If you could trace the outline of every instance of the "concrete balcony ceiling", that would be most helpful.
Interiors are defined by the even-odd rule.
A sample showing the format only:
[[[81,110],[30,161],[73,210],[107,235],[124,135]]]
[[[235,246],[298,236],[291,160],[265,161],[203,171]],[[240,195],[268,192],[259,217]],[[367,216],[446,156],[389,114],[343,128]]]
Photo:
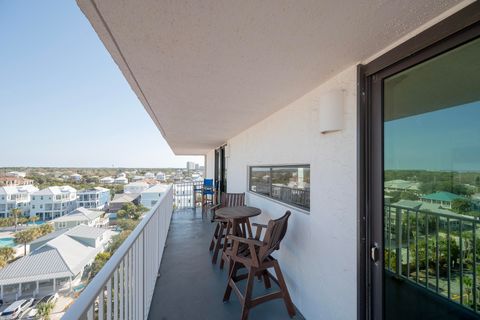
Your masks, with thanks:
[[[423,24],[460,2],[453,0],[407,0],[403,1],[365,0],[340,1],[336,0],[291,1],[287,0],[204,1],[112,0],[77,0],[79,5],[148,112],[176,154],[204,154],[307,93],[338,72],[373,55]]]

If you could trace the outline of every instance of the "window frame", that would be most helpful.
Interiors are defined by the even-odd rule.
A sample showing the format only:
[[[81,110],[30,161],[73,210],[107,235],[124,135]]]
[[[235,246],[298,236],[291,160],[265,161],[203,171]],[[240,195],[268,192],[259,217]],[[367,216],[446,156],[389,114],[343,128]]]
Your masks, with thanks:
[[[272,196],[272,183],[273,169],[282,168],[290,168],[295,169],[302,168],[306,169],[311,170],[311,165],[306,163],[299,164],[277,165],[249,165],[248,168],[247,191],[259,196],[264,197],[268,199],[293,208],[297,210],[303,211],[309,214],[311,210],[310,201],[310,189],[308,189],[308,202],[309,206],[307,207],[299,205],[293,202],[289,202]],[[252,171],[256,168],[260,168],[269,169],[270,174],[269,187],[269,194],[262,193],[255,191],[251,189],[252,185]],[[297,189],[291,188],[286,186],[285,188],[295,190]],[[302,190],[301,188],[297,190]]]

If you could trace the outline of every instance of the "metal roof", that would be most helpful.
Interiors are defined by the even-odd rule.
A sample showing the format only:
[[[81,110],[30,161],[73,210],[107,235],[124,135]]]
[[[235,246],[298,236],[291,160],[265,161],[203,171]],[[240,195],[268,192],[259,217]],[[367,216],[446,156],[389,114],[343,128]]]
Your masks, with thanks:
[[[87,264],[100,252],[104,249],[100,246],[96,248],[86,245],[74,239],[75,237],[90,238],[96,238],[109,230],[80,225],[67,231],[59,232],[54,232],[49,236],[58,235],[49,241],[44,245],[25,256],[9,264],[4,268],[0,270],[0,285],[4,285],[46,280],[56,278],[68,277],[77,275],[82,269]],[[38,238],[37,243],[42,238]]]
[[[56,195],[64,193],[69,192],[69,193],[76,192],[76,189],[72,187],[66,185],[64,186],[56,186],[48,187],[34,193],[34,195]]]
[[[83,221],[86,220],[90,221],[95,219],[97,218],[104,213],[103,211],[91,210],[84,208],[81,207],[76,209],[70,213],[60,217],[54,219],[53,222],[79,221]]]
[[[424,199],[440,201],[452,201],[458,199],[463,199],[463,197],[459,195],[453,193],[442,191],[438,192],[437,192],[423,196],[420,198]]]
[[[73,237],[89,238],[94,239],[98,238],[106,232],[108,231],[107,229],[92,227],[85,225],[79,225],[71,229],[66,232],[66,235]]]
[[[110,203],[122,203],[131,202],[137,198],[138,198],[140,194],[136,193],[123,193],[121,194],[116,194]]]

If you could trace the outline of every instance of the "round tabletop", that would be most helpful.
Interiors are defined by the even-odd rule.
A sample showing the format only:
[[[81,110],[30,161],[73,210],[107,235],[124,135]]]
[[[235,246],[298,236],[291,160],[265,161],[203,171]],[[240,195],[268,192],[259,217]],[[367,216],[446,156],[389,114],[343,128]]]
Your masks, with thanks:
[[[258,208],[246,206],[237,206],[235,207],[226,207],[216,210],[215,215],[222,218],[229,219],[237,219],[248,218],[256,216],[261,214],[261,210]]]

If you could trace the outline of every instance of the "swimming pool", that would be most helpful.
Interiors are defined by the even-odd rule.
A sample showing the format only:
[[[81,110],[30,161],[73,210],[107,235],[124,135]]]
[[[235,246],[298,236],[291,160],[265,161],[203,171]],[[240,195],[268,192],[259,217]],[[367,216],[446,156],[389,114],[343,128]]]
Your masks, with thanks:
[[[0,238],[0,247],[12,247],[16,246],[16,245],[15,241],[13,237],[8,237],[4,238]]]
[[[34,222],[28,222],[27,225],[34,225],[38,226],[46,223],[43,221],[36,221]]]

